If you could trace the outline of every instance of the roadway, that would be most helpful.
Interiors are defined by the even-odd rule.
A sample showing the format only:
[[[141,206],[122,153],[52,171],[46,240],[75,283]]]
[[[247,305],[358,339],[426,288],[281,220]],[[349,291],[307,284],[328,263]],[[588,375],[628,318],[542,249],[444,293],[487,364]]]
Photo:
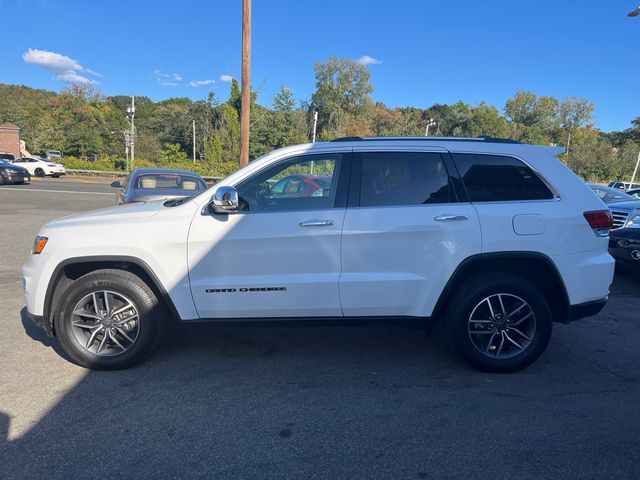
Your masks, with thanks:
[[[521,373],[502,375],[473,371],[459,360],[440,331],[428,339],[420,332],[401,328],[279,327],[192,327],[176,332],[144,365],[122,372],[91,372],[66,361],[57,343],[31,324],[24,314],[20,270],[40,226],[51,219],[113,204],[113,192],[105,179],[97,183],[67,179],[36,179],[31,185],[0,188],[0,478],[182,478],[405,478],[412,479],[505,478],[640,479],[640,331],[638,323],[640,279],[617,274],[609,304],[599,316],[569,325],[556,325],[550,347],[538,362]]]

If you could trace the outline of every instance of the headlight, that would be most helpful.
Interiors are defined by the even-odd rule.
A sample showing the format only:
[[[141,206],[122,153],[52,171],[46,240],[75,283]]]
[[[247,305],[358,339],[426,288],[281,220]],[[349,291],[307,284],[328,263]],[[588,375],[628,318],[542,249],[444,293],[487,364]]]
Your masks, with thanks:
[[[625,228],[640,228],[640,210],[636,210],[631,213],[625,225]]]
[[[32,250],[32,254],[40,254],[43,250],[48,242],[48,238],[46,237],[40,236],[36,236],[34,243],[33,249]]]

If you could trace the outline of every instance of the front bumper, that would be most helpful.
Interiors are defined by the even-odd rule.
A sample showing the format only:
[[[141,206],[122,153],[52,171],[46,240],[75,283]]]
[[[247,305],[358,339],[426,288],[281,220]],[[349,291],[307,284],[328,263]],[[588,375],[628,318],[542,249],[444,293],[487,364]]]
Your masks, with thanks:
[[[30,174],[26,173],[22,174],[22,173],[13,174],[5,173],[1,173],[5,183],[9,184],[13,184],[23,182],[30,182]]]
[[[610,233],[609,246],[609,253],[614,257],[617,262],[635,267],[640,269],[640,233],[639,229],[620,229]]]
[[[46,329],[45,324],[44,317],[39,315],[35,315],[30,312],[27,309],[27,313],[29,317],[33,322],[35,325],[46,330],[49,335],[51,335],[51,332]]]

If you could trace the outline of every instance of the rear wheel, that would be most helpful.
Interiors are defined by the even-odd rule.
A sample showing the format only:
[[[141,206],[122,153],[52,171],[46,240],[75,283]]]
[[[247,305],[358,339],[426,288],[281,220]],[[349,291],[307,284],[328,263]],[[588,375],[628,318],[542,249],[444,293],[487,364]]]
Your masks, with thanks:
[[[55,178],[59,178],[60,176],[60,174],[52,174],[52,177]]]
[[[56,333],[64,350],[79,364],[87,368],[111,370],[126,368],[137,364],[149,355],[157,345],[165,318],[165,314],[152,290],[137,276],[129,272],[121,270],[99,270],[86,275],[73,282],[62,295],[59,308],[55,320]]]
[[[448,328],[453,344],[462,357],[475,367],[483,370],[497,372],[512,372],[525,368],[539,358],[549,343],[552,330],[552,318],[548,303],[540,290],[525,278],[511,274],[494,272],[476,275],[468,279],[451,300],[448,315]]]
[[[43,169],[41,168],[37,168],[35,171],[35,175],[39,177],[44,177],[45,175],[45,173]]]

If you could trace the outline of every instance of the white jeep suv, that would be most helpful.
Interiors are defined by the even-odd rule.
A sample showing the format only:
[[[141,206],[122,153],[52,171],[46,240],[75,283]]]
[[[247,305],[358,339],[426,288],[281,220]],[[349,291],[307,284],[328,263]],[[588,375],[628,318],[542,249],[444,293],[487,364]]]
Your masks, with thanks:
[[[350,324],[375,320],[431,326],[437,319],[446,324],[456,349],[472,366],[491,371],[516,371],[539,358],[550,340],[553,321],[566,322],[598,313],[606,303],[615,263],[607,252],[608,232],[612,225],[611,213],[585,183],[555,157],[562,149],[488,138],[349,138],[330,142],[294,146],[271,152],[191,199],[121,206],[72,216],[49,223],[38,233],[32,254],[23,269],[26,304],[31,317],[51,335],[55,335],[73,360],[88,368],[113,369],[128,367],[144,359],[157,345],[164,322],[315,320],[348,319]]]

